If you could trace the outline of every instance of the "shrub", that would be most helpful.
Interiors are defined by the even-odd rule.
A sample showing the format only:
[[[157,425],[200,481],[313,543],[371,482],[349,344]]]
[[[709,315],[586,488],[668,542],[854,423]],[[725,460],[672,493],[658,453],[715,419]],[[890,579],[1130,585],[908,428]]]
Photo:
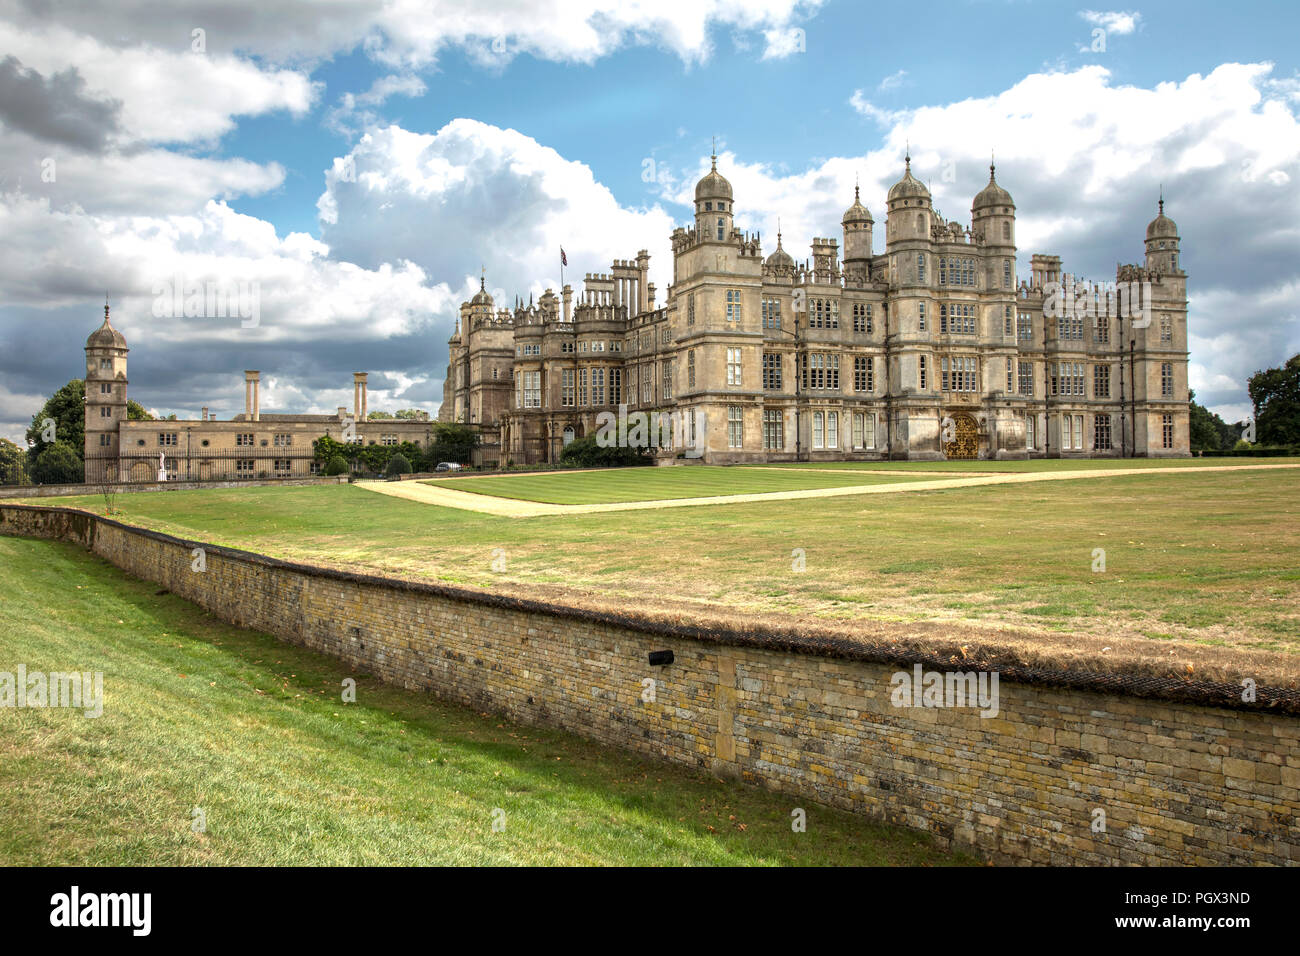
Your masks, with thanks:
[[[349,470],[348,462],[342,455],[336,454],[327,462],[323,472],[327,476],[335,476],[347,474]]]
[[[561,463],[575,467],[606,467],[653,464],[652,460],[644,448],[616,447],[618,446],[604,447],[598,444],[594,434],[573,440],[561,452]]]
[[[57,441],[46,446],[39,454],[32,469],[32,477],[38,484],[49,484],[81,483],[84,479],[83,463],[75,448],[63,441]]]
[[[391,478],[405,474],[409,474],[413,471],[410,463],[402,454],[395,454],[389,459],[386,471],[386,475]]]

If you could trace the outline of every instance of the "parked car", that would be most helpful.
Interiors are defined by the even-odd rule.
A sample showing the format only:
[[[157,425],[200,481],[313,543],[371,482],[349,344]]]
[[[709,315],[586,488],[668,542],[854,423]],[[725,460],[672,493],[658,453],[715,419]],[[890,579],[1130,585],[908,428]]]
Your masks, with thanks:
[[[452,472],[462,470],[462,465],[455,462],[442,462],[436,465],[435,472]]]

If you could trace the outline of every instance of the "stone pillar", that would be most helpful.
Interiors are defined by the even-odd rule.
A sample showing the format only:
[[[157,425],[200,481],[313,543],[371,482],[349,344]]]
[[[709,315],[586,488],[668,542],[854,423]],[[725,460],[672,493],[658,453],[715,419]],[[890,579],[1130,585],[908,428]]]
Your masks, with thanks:
[[[256,370],[246,370],[246,406],[245,415],[247,420],[254,421],[260,421],[260,372]]]
[[[637,254],[636,264],[639,273],[638,286],[639,291],[637,305],[638,314],[649,310],[646,295],[648,291],[648,280],[649,254],[647,250],[640,250]]]
[[[365,422],[367,414],[367,379],[368,373],[358,371],[354,376],[354,414],[357,422]]]
[[[572,287],[566,283],[562,290],[563,314],[563,319],[566,323],[572,321],[572,302],[573,294]]]

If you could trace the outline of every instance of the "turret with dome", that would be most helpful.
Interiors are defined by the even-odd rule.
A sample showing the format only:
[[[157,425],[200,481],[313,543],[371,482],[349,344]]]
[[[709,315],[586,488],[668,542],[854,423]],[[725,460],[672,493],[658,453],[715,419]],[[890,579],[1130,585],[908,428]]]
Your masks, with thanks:
[[[1146,268],[1151,271],[1162,274],[1176,274],[1181,271],[1179,266],[1180,238],[1176,223],[1164,214],[1163,190],[1161,190],[1158,206],[1158,215],[1147,225],[1145,242]]]
[[[723,241],[730,239],[733,227],[733,195],[731,183],[717,171],[717,157],[716,152],[711,156],[711,170],[697,182],[695,189],[695,217],[697,237],[704,240]]]
[[[854,202],[845,212],[842,218],[842,225],[844,237],[843,257],[846,275],[862,283],[869,277],[873,240],[873,220],[869,209],[861,203],[859,186],[855,183]]]

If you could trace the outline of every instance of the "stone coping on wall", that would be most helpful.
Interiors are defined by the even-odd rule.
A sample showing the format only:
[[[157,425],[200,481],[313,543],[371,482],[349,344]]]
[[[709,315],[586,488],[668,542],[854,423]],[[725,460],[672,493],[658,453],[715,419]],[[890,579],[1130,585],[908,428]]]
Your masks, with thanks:
[[[432,596],[464,603],[624,628],[653,636],[691,640],[707,643],[910,668],[916,665],[958,671],[998,671],[1000,681],[1154,699],[1243,711],[1300,714],[1300,690],[1259,684],[1252,702],[1243,701],[1242,685],[1226,682],[1137,674],[1039,668],[925,652],[865,633],[860,639],[802,633],[794,628],[734,628],[677,624],[625,612],[618,613],[442,584],[415,581],[291,561],[244,550],[183,539],[76,508],[0,503],[0,533],[8,533],[9,511],[22,511],[85,522],[80,538],[87,547],[93,545],[95,528],[100,523],[137,535],[190,549],[197,548],[231,559],[272,568],[282,568],[310,576]]]
[[[310,485],[347,483],[347,476],[313,476],[307,477],[268,479],[237,479],[209,481],[128,482],[111,484],[108,488],[110,494],[164,491],[251,487],[304,486]],[[89,483],[75,484],[9,486],[0,486],[0,499],[36,497],[59,497],[103,494],[103,489],[98,485]]]

